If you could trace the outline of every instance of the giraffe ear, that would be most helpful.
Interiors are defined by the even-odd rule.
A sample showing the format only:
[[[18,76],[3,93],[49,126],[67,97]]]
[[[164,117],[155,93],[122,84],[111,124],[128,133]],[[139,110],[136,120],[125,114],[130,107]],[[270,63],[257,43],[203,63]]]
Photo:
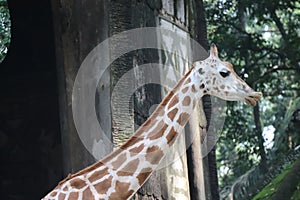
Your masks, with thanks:
[[[215,44],[213,42],[210,47],[210,55],[213,56],[217,57],[218,59],[218,50]]]

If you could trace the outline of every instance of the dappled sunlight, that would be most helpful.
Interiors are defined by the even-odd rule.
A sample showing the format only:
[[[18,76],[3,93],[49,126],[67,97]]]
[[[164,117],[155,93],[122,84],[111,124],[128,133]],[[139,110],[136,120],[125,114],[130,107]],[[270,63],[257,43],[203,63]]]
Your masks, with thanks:
[[[7,2],[6,0],[0,0],[0,63],[3,61],[8,51],[9,45],[10,45],[11,35],[11,24],[9,11],[8,7]]]
[[[273,125],[270,125],[263,128],[263,136],[265,141],[264,142],[264,147],[267,149],[271,149],[273,147],[274,143],[274,135],[275,129]]]

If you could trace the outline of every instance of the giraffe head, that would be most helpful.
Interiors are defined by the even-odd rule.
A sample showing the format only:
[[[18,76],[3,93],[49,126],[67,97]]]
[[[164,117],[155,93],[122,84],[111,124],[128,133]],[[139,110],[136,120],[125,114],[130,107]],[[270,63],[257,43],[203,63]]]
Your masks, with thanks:
[[[257,101],[262,97],[262,92],[256,92],[243,81],[235,72],[231,63],[220,60],[218,56],[218,51],[216,45],[212,44],[210,48],[210,55],[207,59],[203,61],[199,61],[194,63],[195,77],[198,81],[199,87],[203,92],[205,94],[209,94],[223,99],[229,101],[243,101],[252,106],[255,106]]]

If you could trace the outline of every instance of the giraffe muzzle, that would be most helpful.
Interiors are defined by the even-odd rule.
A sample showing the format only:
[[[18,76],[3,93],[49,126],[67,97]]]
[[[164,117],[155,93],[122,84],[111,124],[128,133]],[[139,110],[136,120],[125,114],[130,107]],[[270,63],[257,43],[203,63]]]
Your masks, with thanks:
[[[253,92],[250,94],[246,97],[245,96],[245,101],[248,105],[255,106],[256,106],[258,99],[259,101],[262,97],[263,96],[261,92]]]

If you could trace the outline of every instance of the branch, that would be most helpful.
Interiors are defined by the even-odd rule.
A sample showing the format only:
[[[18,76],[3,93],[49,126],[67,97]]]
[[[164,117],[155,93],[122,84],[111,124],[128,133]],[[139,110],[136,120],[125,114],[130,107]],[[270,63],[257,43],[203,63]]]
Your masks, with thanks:
[[[255,83],[259,81],[259,80],[263,79],[267,76],[278,71],[285,70],[283,71],[288,70],[286,71],[291,70],[296,70],[294,71],[298,70],[296,68],[283,66],[284,67],[279,67],[270,69],[263,74],[263,75],[259,77],[254,81],[252,82]]]
[[[276,11],[277,10],[273,9],[268,8],[269,12],[270,12],[271,16],[275,22],[275,23],[279,30],[281,34],[285,41],[287,39],[287,35],[283,25],[276,13]]]

